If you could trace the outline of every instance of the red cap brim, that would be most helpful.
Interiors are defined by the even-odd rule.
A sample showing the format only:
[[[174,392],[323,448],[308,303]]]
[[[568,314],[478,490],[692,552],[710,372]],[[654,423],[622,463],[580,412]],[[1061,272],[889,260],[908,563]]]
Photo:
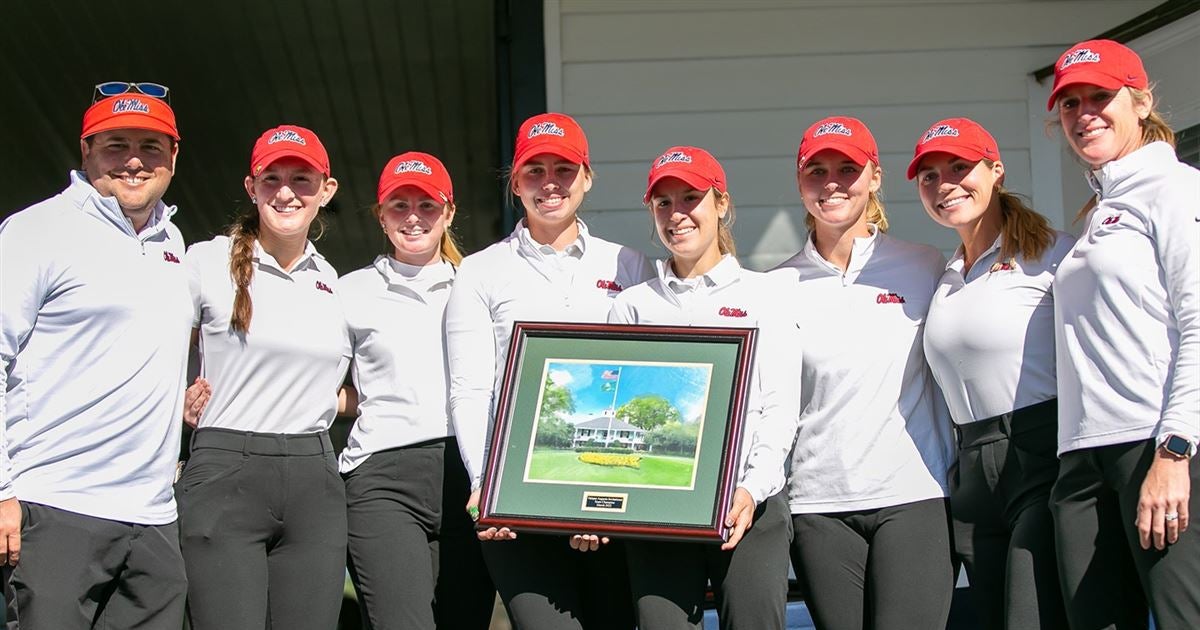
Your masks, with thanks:
[[[415,187],[436,200],[441,200],[444,204],[453,201],[445,193],[426,181],[421,179],[414,178],[411,180],[394,181],[386,188],[379,192],[377,200],[379,204],[383,204],[392,193],[401,188],[407,186]]]
[[[920,162],[927,156],[938,153],[943,153],[964,159],[973,162],[977,162],[988,157],[985,153],[965,147],[951,146],[934,146],[927,150],[924,150],[916,154],[907,167],[907,179],[911,180],[915,178],[920,166]]]
[[[674,178],[682,181],[696,190],[706,191],[714,187],[713,181],[701,175],[682,169],[674,170],[668,169],[664,169],[655,174],[654,178],[649,181],[643,197],[643,204],[649,204],[653,188],[661,181],[668,178]]]
[[[256,176],[272,164],[277,161],[286,157],[294,157],[303,161],[327,177],[332,173],[328,165],[321,164],[311,156],[303,152],[285,146],[278,150],[264,153],[254,165],[254,171],[251,175]]]
[[[550,154],[563,158],[577,164],[588,166],[587,161],[582,154],[569,148],[556,143],[547,143],[527,147],[522,153],[515,155],[512,169],[514,172],[520,169],[524,164],[537,155]]]
[[[827,140],[824,142],[813,142],[806,152],[806,156],[805,161],[819,153],[826,150],[832,150],[842,154],[860,166],[865,166],[866,163],[873,160],[873,156],[854,144],[838,142],[835,140]]]
[[[1055,85],[1047,103],[1047,111],[1052,111],[1059,95],[1063,90],[1071,86],[1083,84],[1088,85],[1094,85],[1106,89],[1118,89],[1127,85],[1123,81],[1106,73],[1090,70],[1080,70],[1072,72],[1059,83]]]

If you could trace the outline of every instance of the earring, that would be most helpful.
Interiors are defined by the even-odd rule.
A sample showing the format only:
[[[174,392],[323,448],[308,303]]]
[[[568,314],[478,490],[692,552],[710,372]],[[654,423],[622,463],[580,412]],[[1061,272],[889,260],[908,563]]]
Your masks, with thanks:
[[[257,202],[257,200],[255,196],[251,196],[250,199],[250,201],[254,204],[258,203]]]

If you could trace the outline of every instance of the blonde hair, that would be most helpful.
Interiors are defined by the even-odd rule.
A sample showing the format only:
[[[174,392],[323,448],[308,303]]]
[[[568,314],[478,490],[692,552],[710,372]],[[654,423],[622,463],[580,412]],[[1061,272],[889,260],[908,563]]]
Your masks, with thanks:
[[[1144,102],[1149,98],[1151,102],[1151,110],[1145,119],[1138,120],[1142,131],[1141,136],[1141,146],[1158,141],[1165,142],[1173,148],[1176,148],[1176,139],[1174,131],[1167,122],[1165,116],[1157,109],[1157,102],[1152,99],[1154,86],[1153,83],[1144,90],[1125,86],[1133,100],[1137,102]],[[1080,208],[1072,222],[1077,223],[1091,211],[1098,204],[1098,199],[1094,195]],[[1049,122],[1052,127],[1061,123],[1056,117]]]
[[[880,232],[888,232],[889,225],[882,200],[881,187],[879,191],[870,191],[865,211],[867,218],[867,222],[875,224]],[[805,219],[806,228],[810,232],[814,232],[816,225],[816,219],[811,213],[807,213]],[[879,167],[872,162],[868,160],[867,164],[874,168],[879,169]],[[880,168],[880,173],[882,177],[882,171]]]
[[[448,222],[444,227],[440,242],[439,248],[441,259],[455,267],[459,266],[463,257],[458,245],[457,240],[452,232]],[[382,216],[382,205],[377,203],[372,206],[370,210],[377,220],[380,220]],[[443,215],[448,209],[451,214],[456,213],[456,205],[452,202],[446,202],[443,207]]]
[[[735,211],[733,201],[730,194],[726,192],[723,193],[713,188],[714,200],[719,199],[723,199],[727,205],[727,209],[725,217],[721,219],[718,224],[717,239],[719,252],[723,255],[727,255],[736,256],[736,246],[732,232],[732,228],[735,218]]]

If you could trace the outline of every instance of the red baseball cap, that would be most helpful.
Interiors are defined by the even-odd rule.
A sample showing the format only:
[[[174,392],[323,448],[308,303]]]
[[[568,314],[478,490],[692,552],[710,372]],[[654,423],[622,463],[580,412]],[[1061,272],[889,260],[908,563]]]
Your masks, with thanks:
[[[972,162],[977,162],[983,159],[995,161],[1001,159],[998,146],[993,136],[975,121],[965,118],[949,118],[934,123],[922,136],[915,145],[914,155],[907,169],[907,178],[911,180],[915,177],[922,159],[928,154],[938,152],[947,153]]]
[[[1066,87],[1079,84],[1088,84],[1114,90],[1126,86],[1142,90],[1148,89],[1149,81],[1141,59],[1135,52],[1120,43],[1110,40],[1089,40],[1075,45],[1061,55],[1055,65],[1053,87],[1046,108],[1052,110],[1059,94]]]
[[[91,105],[84,113],[81,138],[86,138],[101,132],[117,129],[141,129],[163,133],[178,141],[180,137],[177,130],[175,115],[172,109],[166,101],[134,92],[129,92],[102,99]]]
[[[797,154],[797,168],[801,168],[806,161],[822,150],[831,149],[842,153],[861,166],[869,160],[879,166],[878,148],[875,139],[864,123],[854,117],[834,116],[825,118],[815,123],[807,129],[802,138]]]
[[[282,125],[266,131],[258,138],[253,147],[250,166],[250,176],[257,176],[269,165],[284,157],[295,157],[301,159],[326,176],[331,174],[329,158],[325,148],[315,133],[307,128],[293,125]]]
[[[588,152],[588,142],[582,129],[574,119],[567,115],[559,113],[546,113],[533,116],[523,123],[518,131],[512,169],[514,172],[533,156],[546,153],[552,154],[582,165],[590,167]]]
[[[701,148],[686,146],[676,146],[668,149],[652,162],[649,172],[647,185],[642,204],[649,203],[653,188],[662,179],[670,177],[679,179],[695,189],[705,191],[713,187],[722,193],[727,193],[727,182],[725,173],[722,167],[712,154]]]
[[[377,191],[377,200],[381,205],[392,192],[404,186],[415,186],[431,197],[447,203],[453,203],[453,190],[450,175],[442,162],[430,154],[419,152],[407,152],[391,158],[380,175]]]

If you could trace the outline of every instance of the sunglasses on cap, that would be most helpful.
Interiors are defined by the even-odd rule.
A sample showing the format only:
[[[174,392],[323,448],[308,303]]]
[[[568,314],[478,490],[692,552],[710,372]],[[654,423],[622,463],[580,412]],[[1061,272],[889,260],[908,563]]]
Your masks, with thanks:
[[[160,84],[149,82],[131,82],[111,81],[95,85],[95,90],[93,98],[93,103],[108,97],[134,92],[169,102],[169,88]]]

